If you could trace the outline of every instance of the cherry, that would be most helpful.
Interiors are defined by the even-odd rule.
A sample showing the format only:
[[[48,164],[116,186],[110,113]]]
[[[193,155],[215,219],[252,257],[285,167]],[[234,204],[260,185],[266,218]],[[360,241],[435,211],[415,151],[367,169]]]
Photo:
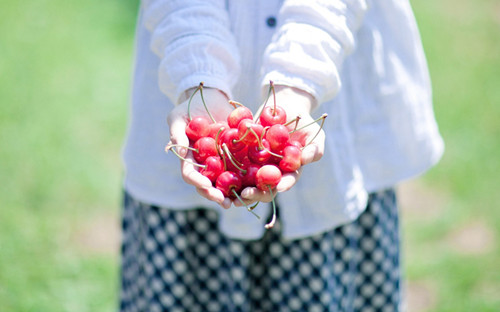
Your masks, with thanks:
[[[244,165],[247,164],[251,163],[250,159],[249,161],[248,152],[249,149],[246,145],[242,150],[232,153],[233,157],[240,163]]]
[[[285,110],[281,107],[276,105],[276,96],[274,86],[274,84],[271,80],[267,99],[262,110],[261,109],[260,115],[258,119],[264,127],[271,126],[277,124],[285,124],[287,118]],[[271,93],[272,91],[274,102],[273,108],[266,106]]]
[[[231,112],[227,118],[227,120],[229,127],[233,128],[237,128],[239,123],[244,119],[248,119],[253,120],[253,115],[250,109],[246,107],[242,106],[236,108]]]
[[[208,135],[206,135],[215,139],[220,129],[224,130],[229,128],[228,124],[225,122],[217,122],[215,123],[209,124],[208,129],[209,127]]]
[[[263,165],[270,159],[271,155],[269,151],[270,151],[270,146],[269,142],[265,139],[263,139],[261,143],[263,145],[259,146],[252,146],[248,148],[248,157],[251,162],[258,164]]]
[[[260,168],[260,166],[256,164],[251,163],[245,166],[245,171],[247,172],[243,173],[241,170],[240,174],[242,182],[242,187],[245,188],[243,187],[255,186],[256,184],[256,176],[257,172]]]
[[[276,153],[272,152],[273,153],[268,161],[269,164],[273,164],[279,167],[279,164],[283,158],[282,154],[283,152],[284,151],[280,151]]]
[[[216,180],[216,188],[222,191],[225,197],[234,198],[233,190],[237,192],[241,191],[242,183],[240,176],[234,172],[230,171],[225,171],[220,174]]]
[[[259,144],[259,139],[262,134],[264,128],[262,125],[254,123],[252,119],[243,119],[238,125],[238,130],[239,140],[249,146],[254,146]]]
[[[196,142],[199,138],[206,137],[209,133],[209,127],[210,123],[208,119],[207,118],[202,116],[200,116],[193,118],[188,124],[185,131],[185,132],[188,137],[192,142]]]
[[[281,172],[277,166],[268,164],[263,166],[257,171],[256,178],[256,184],[257,188],[261,190],[266,191],[270,188],[275,188],[281,180],[282,175]]]
[[[194,150],[193,155],[195,159],[198,163],[204,163],[205,159],[210,156],[215,156],[217,155],[217,151],[215,141],[216,140],[210,137],[202,137],[195,142],[193,146]]]
[[[286,122],[286,118],[287,118],[285,110],[282,107],[278,106],[273,107],[275,108],[269,107],[264,107],[262,113],[260,117],[260,122],[264,127],[269,126],[271,126],[277,124],[285,124]]]
[[[283,125],[279,124],[274,124],[276,125],[271,126],[265,135],[266,138],[269,142],[272,151],[279,151],[283,149],[287,144],[288,141],[290,137],[288,129]]]
[[[279,168],[284,172],[293,172],[299,169],[301,165],[301,149],[298,147],[294,145],[289,145],[284,148],[282,153],[283,157],[279,163]]]
[[[242,150],[245,146],[244,142],[238,141],[239,138],[238,133],[238,129],[234,128],[230,128],[225,130],[224,130],[221,135],[219,143],[222,144],[226,144],[232,153]]]
[[[221,158],[217,156],[210,156],[206,158],[204,167],[200,169],[200,173],[206,177],[213,183],[215,183],[217,179],[224,170],[224,167],[223,162]]]

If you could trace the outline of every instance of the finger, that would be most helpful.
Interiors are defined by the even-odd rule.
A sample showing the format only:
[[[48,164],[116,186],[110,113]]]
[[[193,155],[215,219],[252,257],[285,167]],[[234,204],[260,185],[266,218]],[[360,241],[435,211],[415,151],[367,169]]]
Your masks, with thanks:
[[[234,200],[233,204],[237,207],[247,206],[247,207],[255,203],[257,201],[250,199],[246,199],[241,196],[240,195],[240,199],[238,199]]]
[[[290,190],[295,184],[300,176],[301,172],[302,172],[302,168],[301,168],[295,172],[283,174],[283,175],[280,182],[279,183],[276,188],[277,192],[282,192]]]
[[[320,160],[322,157],[325,149],[315,142],[313,142],[303,148],[301,156],[301,161],[302,165],[306,165],[313,162]],[[323,146],[323,144],[320,145]]]
[[[272,198],[270,192],[268,191],[262,191],[255,187],[247,187],[242,191],[241,196],[244,200],[247,200],[255,202],[259,201],[262,202],[271,202]],[[275,193],[274,191],[273,194]]]
[[[202,196],[208,199],[209,200],[216,202],[220,205],[223,205],[225,199],[224,196],[221,191],[215,188],[211,187],[207,188],[196,188],[197,192]]]
[[[220,205],[225,209],[229,209],[231,207],[232,201],[228,198],[224,198],[223,202]]]
[[[189,139],[185,133],[187,125],[187,121],[179,115],[175,115],[171,119],[169,116],[170,139],[174,144],[181,145],[177,149],[180,156],[185,157],[187,153],[187,149],[181,146],[189,146]]]
[[[198,188],[208,188],[212,187],[212,182],[208,178],[204,176],[199,172],[197,170],[193,164],[194,160],[192,158],[192,153],[188,153],[187,159],[190,161],[185,161],[181,160],[181,173],[183,178],[185,182]]]

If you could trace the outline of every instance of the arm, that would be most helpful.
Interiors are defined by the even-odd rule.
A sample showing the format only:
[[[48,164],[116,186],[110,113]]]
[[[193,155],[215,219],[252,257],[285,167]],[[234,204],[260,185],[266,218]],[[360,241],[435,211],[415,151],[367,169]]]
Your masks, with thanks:
[[[313,96],[319,104],[332,99],[337,93],[341,86],[339,72],[345,57],[356,48],[355,34],[361,24],[367,5],[365,0],[338,0],[334,1],[318,0],[307,1],[293,0],[287,0],[283,5],[278,18],[280,22],[279,27],[265,53],[263,63],[263,86],[271,80],[277,85],[291,86],[305,91]]]
[[[205,82],[205,86],[218,89],[230,96],[230,91],[239,74],[239,53],[233,36],[229,28],[229,18],[225,8],[225,1],[175,0],[143,0],[145,26],[151,33],[151,49],[160,57],[159,80],[160,88],[170,99],[175,104],[180,103],[180,98],[186,90],[197,86],[201,81]]]
[[[151,33],[151,48],[161,59],[159,70],[159,87],[176,106],[170,113],[167,120],[170,128],[171,143],[186,146],[190,144],[185,132],[188,120],[187,115],[187,99],[201,81],[205,83],[204,95],[210,110],[216,120],[225,120],[232,109],[227,100],[231,93],[231,89],[239,74],[239,55],[234,38],[229,28],[229,19],[225,7],[225,1],[175,0],[142,0],[145,25]],[[181,170],[183,179],[188,183],[194,186],[202,196],[217,202],[227,208],[231,203],[225,200],[221,192],[212,187],[208,179],[203,176],[187,161],[181,161]],[[193,116],[207,115],[199,97],[195,97],[191,105],[191,112]],[[192,160],[192,154],[181,148],[178,153],[182,156]]]
[[[367,7],[366,0],[327,1],[323,0],[304,1],[296,0],[286,0],[283,5],[278,18],[280,26],[266,50],[263,61],[263,90],[267,90],[269,81],[273,81],[278,86],[276,95],[277,103],[285,109],[288,121],[301,115],[299,127],[312,121],[311,113],[319,104],[332,99],[338,92],[341,86],[339,74],[344,58],[355,49],[355,33],[360,26]],[[322,158],[324,150],[325,132],[321,131],[314,137],[319,130],[319,125],[313,125],[293,135],[300,136],[303,142],[311,142],[302,151],[302,166]],[[271,201],[270,194],[260,191],[255,188],[249,188],[242,193],[242,197],[249,201]],[[287,191],[295,184],[300,175],[300,169],[297,173],[285,174],[277,188],[278,192]]]

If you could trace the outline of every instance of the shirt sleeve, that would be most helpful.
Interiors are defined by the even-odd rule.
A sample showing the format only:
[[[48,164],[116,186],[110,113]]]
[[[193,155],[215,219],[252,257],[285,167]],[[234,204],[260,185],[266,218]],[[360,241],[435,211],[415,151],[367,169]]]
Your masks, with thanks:
[[[360,26],[367,7],[366,0],[311,0],[307,1],[295,0],[285,0],[278,16],[278,29],[271,42],[266,49],[262,64],[263,76],[262,84],[267,85],[271,79],[275,84],[287,85],[299,88],[313,95],[320,104],[331,99],[337,94],[341,86],[339,74],[344,58],[355,49],[355,33]]]
[[[236,81],[240,71],[239,54],[234,36],[230,30],[229,17],[223,0],[213,1],[187,0],[143,0],[142,5],[144,20],[144,25],[151,33],[151,50],[161,58],[159,70],[159,86],[162,92],[166,94],[173,103],[177,102],[183,91],[196,86],[203,81],[206,87],[216,88],[231,96],[231,89]]]

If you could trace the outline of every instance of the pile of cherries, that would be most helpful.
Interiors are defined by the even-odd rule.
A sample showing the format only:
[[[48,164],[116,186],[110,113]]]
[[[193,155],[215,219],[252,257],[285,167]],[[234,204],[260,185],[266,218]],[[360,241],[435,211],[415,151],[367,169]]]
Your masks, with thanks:
[[[210,118],[199,116],[191,118],[189,108],[193,96],[199,91],[205,108],[207,108],[203,98],[203,82],[192,95],[188,105],[188,116],[189,120],[185,132],[190,141],[190,149],[200,173],[209,179],[215,187],[221,191],[225,197],[238,200],[248,208],[252,213],[257,204],[249,208],[240,197],[241,191],[247,187],[256,187],[263,191],[269,191],[273,198],[273,191],[281,180],[283,174],[297,171],[302,166],[301,157],[302,149],[306,143],[293,139],[291,134],[303,128],[297,128],[299,116],[287,123],[287,117],[284,109],[277,105],[273,85],[271,81],[269,94],[274,93],[274,105],[265,105],[258,116],[254,116],[249,108],[235,101],[228,102],[235,107],[224,122],[217,122],[206,109]],[[266,228],[270,228],[274,225],[276,213],[273,199],[273,216],[271,222],[266,224]],[[166,151],[171,150],[180,157],[174,149],[175,145],[168,145]],[[323,122],[326,115],[322,115]]]

